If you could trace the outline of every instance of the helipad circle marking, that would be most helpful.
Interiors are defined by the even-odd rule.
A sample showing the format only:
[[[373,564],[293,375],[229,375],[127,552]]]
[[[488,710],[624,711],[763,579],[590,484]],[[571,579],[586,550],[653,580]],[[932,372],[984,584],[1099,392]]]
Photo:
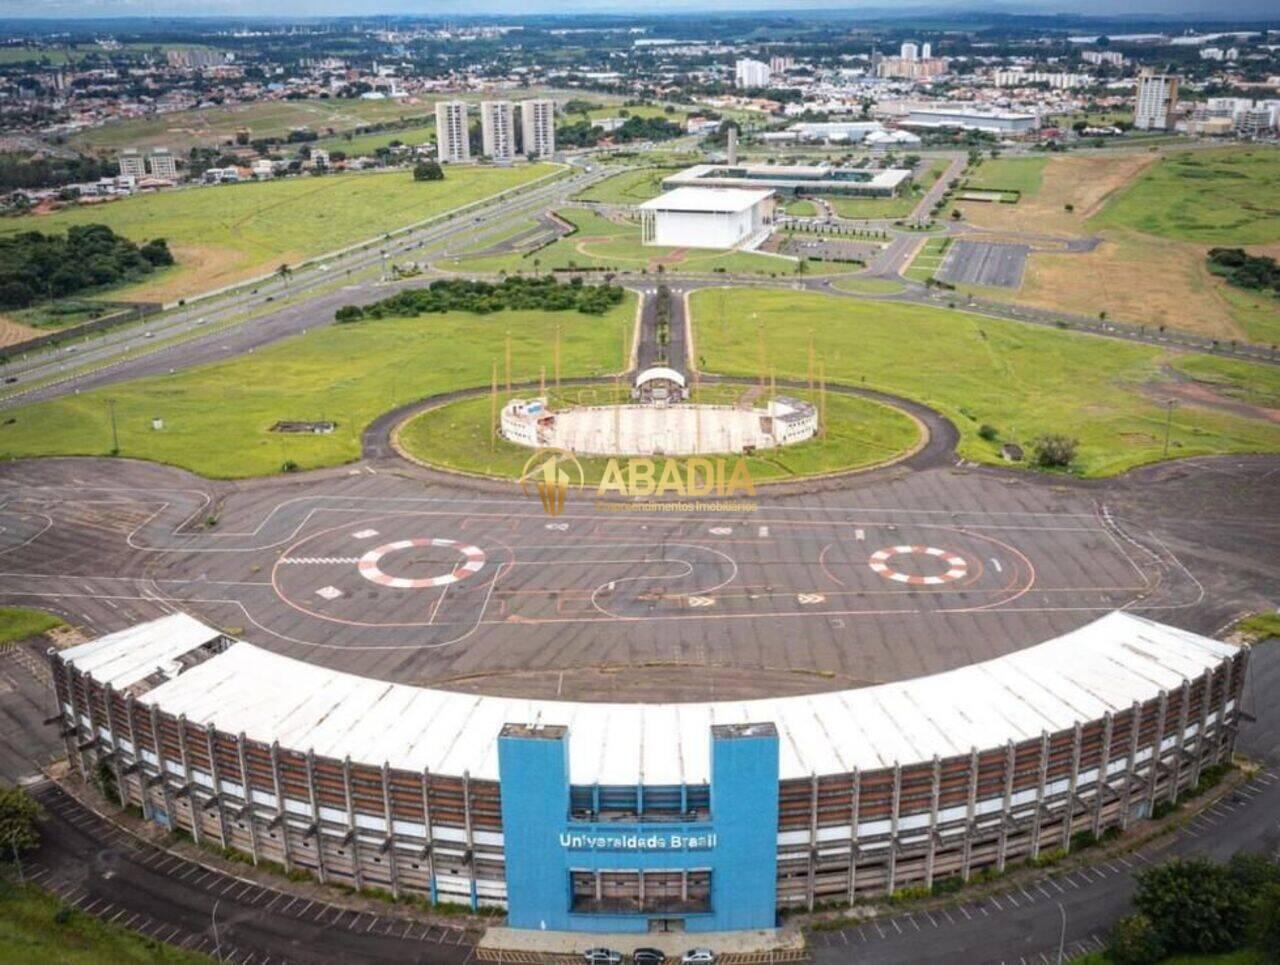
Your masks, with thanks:
[[[917,545],[899,545],[878,550],[869,557],[868,565],[872,571],[892,581],[912,586],[938,586],[963,578],[968,574],[968,563],[964,558],[953,552],[936,547]],[[943,575],[926,576],[917,576],[903,573],[894,569],[889,562],[893,557],[901,555],[920,555],[941,559],[949,568]]]
[[[477,572],[484,566],[486,559],[484,551],[473,545],[460,543],[454,540],[434,538],[428,539],[399,540],[374,548],[362,556],[358,562],[358,570],[363,577],[382,586],[399,589],[430,588],[446,586],[466,578]],[[380,561],[386,554],[402,550],[426,546],[452,548],[464,557],[465,561],[448,573],[426,578],[414,579],[390,576],[381,570]]]

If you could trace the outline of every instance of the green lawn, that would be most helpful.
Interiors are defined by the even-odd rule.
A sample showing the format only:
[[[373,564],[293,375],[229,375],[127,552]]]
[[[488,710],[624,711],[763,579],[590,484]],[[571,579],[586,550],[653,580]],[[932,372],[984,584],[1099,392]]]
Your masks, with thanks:
[[[1092,228],[1113,227],[1127,228],[1158,237],[1218,245],[1242,246],[1280,241],[1280,151],[1258,147],[1173,153],[1156,161],[1132,184],[1121,192],[1089,223]]]
[[[27,965],[156,965],[163,963],[190,965],[213,962],[212,958],[181,950],[116,925],[110,925],[63,904],[54,897],[31,885],[21,886],[0,878],[0,960]]]
[[[556,325],[562,329],[561,362],[564,377],[600,374],[620,366],[624,334],[630,339],[636,304],[630,297],[603,318],[574,312],[506,311],[483,315],[458,312],[326,326],[272,345],[250,355],[165,376],[143,379],[11,410],[0,430],[0,458],[58,455],[105,455],[112,444],[107,398],[113,399],[122,455],[178,465],[210,477],[235,478],[276,473],[289,460],[302,469],[339,464],[359,457],[361,431],[378,415],[400,404],[439,392],[489,384],[494,360],[503,370],[505,337],[511,335],[513,381],[536,380],[542,367],[552,368]],[[338,427],[331,435],[283,434],[268,431],[277,420],[337,421]],[[163,430],[151,430],[152,418],[163,418]]]
[[[1218,289],[1229,305],[1231,316],[1244,330],[1249,340],[1255,343],[1266,345],[1280,345],[1280,298],[1261,290],[1247,290],[1222,281]]]
[[[911,264],[904,272],[905,277],[921,283],[926,283],[932,278],[941,266],[946,251],[952,241],[949,236],[930,238],[920,249]]]
[[[754,481],[779,480],[858,468],[881,463],[911,449],[919,439],[919,426],[903,412],[867,399],[828,392],[828,437],[778,449],[749,459],[749,468]],[[490,431],[491,401],[487,395],[450,404],[421,414],[404,426],[398,439],[407,452],[427,462],[468,473],[506,478],[518,478],[532,451],[499,438],[492,442]],[[566,389],[552,405],[598,404],[612,400],[612,392],[604,387],[579,390]],[[706,387],[698,398],[711,403],[727,404],[741,395],[742,388]],[[603,458],[581,460],[588,483],[598,483],[607,462]],[[804,391],[793,395],[808,396]],[[498,400],[505,403],[505,393]]]
[[[859,294],[878,295],[884,295],[899,294],[905,290],[905,286],[898,282],[889,279],[875,278],[848,277],[839,279],[833,282],[833,286],[838,289]]]
[[[32,637],[63,625],[63,621],[57,617],[42,611],[19,607],[0,607],[0,646]]]
[[[1255,638],[1262,639],[1280,638],[1280,613],[1273,612],[1253,615],[1244,620],[1238,625],[1238,629]]]
[[[1043,172],[1048,160],[1047,156],[1031,157],[985,159],[968,179],[968,187],[983,190],[993,190],[1000,189],[1020,192],[1023,198],[1034,195],[1041,188]]]
[[[900,196],[892,198],[854,198],[839,196],[826,196],[825,200],[829,202],[839,217],[853,219],[899,219],[907,216],[913,211],[919,200],[918,196],[909,192]]]
[[[659,264],[670,272],[711,272],[720,269],[729,272],[788,275],[795,274],[797,263],[789,259],[755,253],[704,249],[677,249],[641,244],[639,225],[630,222],[618,223],[583,209],[568,209],[557,212],[561,217],[577,226],[579,231],[537,251],[472,258],[465,257],[439,262],[437,266],[448,269],[479,272],[544,272],[561,269],[592,268],[620,271],[656,271]]]
[[[349,157],[372,155],[380,147],[388,146],[395,141],[412,146],[434,142],[434,120],[422,124],[399,129],[359,135],[329,137],[312,143],[312,147],[318,147],[333,151],[342,151]]]
[[[1076,470],[1091,477],[1114,474],[1162,458],[1165,412],[1152,388],[1167,379],[1164,363],[1194,375],[1198,358],[1167,354],[1157,348],[1024,325],[950,310],[896,303],[866,302],[785,291],[743,290],[726,299],[719,291],[696,292],[691,298],[698,353],[708,371],[749,376],[758,366],[757,318],[764,325],[766,350],[779,376],[804,377],[807,370],[808,339],[794,337],[797,331],[815,330],[828,381],[864,385],[916,399],[945,413],[961,430],[960,454],[977,461],[999,463],[999,445],[1006,440],[1026,444],[1041,433],[1064,433],[1080,440]],[[1280,428],[1271,422],[1193,405],[1182,405],[1173,410],[1171,455],[1280,451]],[[1268,393],[1277,372],[1266,366],[1210,358],[1217,378]],[[1001,434],[994,442],[980,439],[977,429],[986,422]]]
[[[72,224],[101,223],[138,242],[161,236],[169,241],[180,266],[124,291],[125,295],[160,296],[160,300],[214,287],[371,237],[505,191],[556,171],[557,165],[537,164],[508,167],[450,167],[443,182],[415,182],[409,172],[336,175],[185,189],[138,196],[103,205],[67,208],[50,215],[0,219],[0,232],[62,231]]]
[[[575,196],[576,200],[613,204],[638,204],[662,193],[661,181],[677,170],[673,168],[627,170],[589,187]]]
[[[221,146],[233,140],[238,129],[249,128],[252,138],[285,137],[292,129],[304,127],[323,137],[379,122],[400,121],[432,114],[432,103],[411,104],[401,100],[332,99],[272,100],[197,109],[114,121],[76,134],[71,139],[72,145],[82,149],[112,152],[129,147],[167,146],[183,155],[193,146]]]
[[[794,217],[807,218],[817,217],[818,213],[818,207],[813,201],[805,199],[798,199],[787,202],[784,206],[785,213]]]

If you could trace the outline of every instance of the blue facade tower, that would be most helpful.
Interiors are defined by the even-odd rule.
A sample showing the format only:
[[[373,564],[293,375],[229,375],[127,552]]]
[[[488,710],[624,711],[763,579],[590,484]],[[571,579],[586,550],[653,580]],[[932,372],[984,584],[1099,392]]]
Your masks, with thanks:
[[[711,785],[689,787],[573,787],[570,780],[567,727],[507,724],[498,741],[509,923],[514,928],[609,932],[646,932],[652,927],[679,928],[690,932],[769,928],[776,925],[776,870],[778,811],[778,737],[773,724],[720,725],[710,728]]]

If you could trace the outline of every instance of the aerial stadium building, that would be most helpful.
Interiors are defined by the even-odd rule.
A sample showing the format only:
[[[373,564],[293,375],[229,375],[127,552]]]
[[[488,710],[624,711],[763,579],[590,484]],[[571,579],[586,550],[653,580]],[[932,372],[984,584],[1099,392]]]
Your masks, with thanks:
[[[152,821],[326,881],[468,905],[505,907],[512,927],[637,932],[669,924],[691,932],[773,927],[779,909],[805,909],[976,874],[1052,850],[1070,850],[1075,835],[1125,827],[1197,782],[1204,768],[1227,759],[1233,749],[1248,651],[1118,611],[1064,636],[995,660],[904,682],[796,697],[695,704],[605,704],[489,697],[383,682],[316,667],[231,638],[181,613],[49,655],[67,756],[85,777],[100,777]]]

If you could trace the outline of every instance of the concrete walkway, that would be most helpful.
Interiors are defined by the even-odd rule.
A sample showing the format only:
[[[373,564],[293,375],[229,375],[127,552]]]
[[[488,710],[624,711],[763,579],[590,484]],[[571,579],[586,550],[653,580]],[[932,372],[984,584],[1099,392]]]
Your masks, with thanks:
[[[638,948],[657,948],[676,961],[687,951],[694,948],[710,948],[720,960],[731,957],[732,961],[795,961],[804,951],[804,939],[799,930],[790,928],[736,932],[673,932],[589,933],[490,927],[479,942],[476,957],[486,960],[498,961],[497,952],[522,952],[532,957],[579,956],[588,948],[606,947],[627,954]]]

